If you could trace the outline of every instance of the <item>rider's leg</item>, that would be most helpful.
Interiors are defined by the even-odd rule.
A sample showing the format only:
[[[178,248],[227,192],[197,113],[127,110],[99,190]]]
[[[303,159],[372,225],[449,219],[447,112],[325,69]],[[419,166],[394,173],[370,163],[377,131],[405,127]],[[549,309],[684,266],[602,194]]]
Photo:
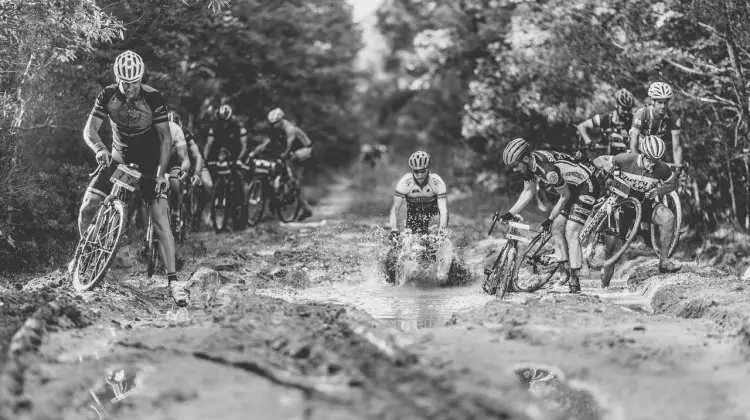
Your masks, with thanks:
[[[170,190],[169,205],[170,210],[176,215],[179,215],[179,209],[181,208],[182,200],[182,194],[180,182],[178,176],[179,176],[180,168],[178,167],[173,167],[168,171],[169,177],[169,186]]]
[[[580,233],[585,222],[591,214],[592,208],[595,201],[589,190],[585,192],[577,195],[574,199],[569,211],[568,220],[565,227],[565,233],[566,239],[569,249],[570,267],[569,276],[569,288],[571,293],[580,293],[579,272],[582,266],[582,248],[580,240]]]
[[[302,220],[312,215],[312,210],[310,205],[307,201],[304,195],[303,190],[301,183],[303,178],[304,168],[304,163],[296,159],[289,160],[290,171],[293,177],[299,186],[299,197],[301,204],[303,210],[299,217],[299,220]]]
[[[203,167],[201,171],[200,175],[202,186],[201,192],[199,196],[197,214],[200,216],[195,220],[203,220],[203,213],[207,203],[211,198],[213,194],[214,185],[212,179],[211,173],[207,167]]]
[[[567,221],[567,215],[563,214],[559,214],[552,224],[551,231],[552,239],[554,243],[555,251],[555,256],[558,261],[568,261],[569,259],[567,243],[565,236],[565,228]]]
[[[154,233],[159,242],[160,253],[166,269],[168,273],[176,273],[175,252],[175,245],[173,236],[170,227],[168,213],[168,204],[163,194],[160,199],[151,201],[151,215],[153,223]]]
[[[659,203],[654,210],[652,214],[652,222],[659,226],[660,236],[660,254],[659,269],[663,272],[677,272],[681,267],[671,261],[668,256],[671,242],[674,234],[674,227],[675,217],[673,212],[667,207]]]

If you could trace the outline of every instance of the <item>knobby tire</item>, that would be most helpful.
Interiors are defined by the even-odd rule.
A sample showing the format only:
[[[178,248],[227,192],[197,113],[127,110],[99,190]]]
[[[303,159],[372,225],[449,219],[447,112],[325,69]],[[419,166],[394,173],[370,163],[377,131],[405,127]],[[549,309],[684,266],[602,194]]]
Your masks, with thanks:
[[[75,290],[79,292],[93,289],[104,279],[120,246],[127,218],[127,211],[123,203],[119,200],[111,200],[100,207],[92,224],[93,228],[87,229],[85,238],[79,244],[76,254],[76,260],[73,272],[73,285]],[[98,244],[100,239],[104,239],[102,246],[107,250],[100,248],[96,255],[91,255],[87,245],[93,242]],[[81,268],[87,272],[92,268],[96,270],[91,278],[86,281],[81,278]]]

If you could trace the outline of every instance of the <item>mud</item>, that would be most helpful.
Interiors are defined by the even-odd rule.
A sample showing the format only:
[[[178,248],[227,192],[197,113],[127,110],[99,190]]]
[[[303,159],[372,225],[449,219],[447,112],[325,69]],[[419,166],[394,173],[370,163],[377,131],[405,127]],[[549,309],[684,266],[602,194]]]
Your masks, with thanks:
[[[750,345],[748,286],[732,274],[693,264],[677,275],[659,275],[649,249],[637,244],[607,290],[600,289],[596,272],[583,280],[584,294],[573,297],[554,285],[535,294],[512,294],[503,302],[482,294],[479,283],[483,262],[503,241],[486,238],[485,220],[455,214],[453,239],[470,282],[458,287],[427,290],[386,285],[381,265],[385,253],[386,213],[396,172],[383,174],[364,191],[356,177],[341,177],[332,185],[310,222],[282,225],[268,217],[257,228],[227,234],[197,233],[179,251],[180,275],[193,298],[187,311],[177,311],[168,300],[164,275],[146,278],[134,244],[125,248],[101,288],[74,297],[61,270],[30,282],[21,289],[7,288],[0,299],[0,419],[245,419],[252,413],[266,419],[486,419],[654,419],[747,418],[750,363],[745,349]]]

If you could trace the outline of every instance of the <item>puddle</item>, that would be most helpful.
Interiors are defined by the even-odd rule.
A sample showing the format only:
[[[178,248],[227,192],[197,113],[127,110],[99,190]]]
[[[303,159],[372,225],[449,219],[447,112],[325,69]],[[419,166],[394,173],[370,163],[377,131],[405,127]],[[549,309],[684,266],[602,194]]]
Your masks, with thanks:
[[[86,415],[85,419],[98,420],[105,420],[116,419],[116,415],[125,400],[133,397],[143,391],[145,378],[152,369],[150,366],[123,365],[116,365],[107,369],[102,378],[88,391],[89,395],[82,408]]]
[[[371,316],[403,331],[412,331],[417,329],[441,326],[455,313],[480,307],[495,298],[483,293],[478,286],[431,289],[420,289],[409,286],[393,286],[384,282],[353,285],[332,284],[324,287],[316,287],[297,291],[269,289],[257,290],[256,293],[267,296],[281,298],[288,301],[306,301],[327,302],[354,306],[369,313]]]

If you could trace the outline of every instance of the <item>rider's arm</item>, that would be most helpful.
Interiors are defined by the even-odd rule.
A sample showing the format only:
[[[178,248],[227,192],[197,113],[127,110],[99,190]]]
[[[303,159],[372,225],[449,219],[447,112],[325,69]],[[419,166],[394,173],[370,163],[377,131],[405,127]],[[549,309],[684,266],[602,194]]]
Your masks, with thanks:
[[[601,169],[607,172],[611,172],[614,168],[614,156],[603,155],[594,159],[592,163],[597,169]]]
[[[87,122],[83,131],[83,136],[86,143],[96,154],[101,150],[107,149],[106,145],[102,141],[99,135],[98,136],[98,131],[102,124],[103,120],[98,117],[93,115],[89,115]]]
[[[240,130],[240,140],[241,148],[240,152],[238,156],[238,160],[242,160],[245,156],[249,148],[248,143],[247,135],[247,131],[245,127],[241,127]]]
[[[681,166],[683,162],[682,157],[682,148],[680,136],[681,131],[679,129],[671,131],[672,141],[673,154],[674,158],[674,163]]]
[[[286,155],[290,153],[293,143],[296,138],[297,134],[296,130],[291,125],[291,123],[284,121],[284,131],[286,135],[287,144],[285,150],[282,155]]]
[[[175,148],[178,156],[183,164],[189,166],[189,158],[187,149],[187,145],[177,145]]]
[[[531,201],[534,198],[536,190],[536,183],[533,178],[530,180],[524,180],[524,188],[514,206],[508,211],[515,216],[525,209],[525,208]]]
[[[207,159],[210,155],[210,153],[214,140],[213,128],[210,128],[208,132],[207,137],[206,143],[204,147],[204,155]]]
[[[159,171],[156,175],[157,179],[163,177],[164,173],[168,170],[167,166],[172,144],[171,131],[168,121],[157,123],[154,126],[160,139],[160,148]]]
[[[195,142],[191,142],[189,145],[189,152],[193,154],[196,164],[195,163],[194,173],[199,175],[202,170],[203,166],[203,158],[201,155],[199,148]]]
[[[638,146],[637,148],[639,138],[641,133],[640,129],[639,129],[634,126],[631,128],[629,132],[630,142],[630,150],[634,153],[638,153]]]
[[[447,196],[443,195],[444,196],[438,196],[437,203],[439,211],[440,216],[439,221],[439,229],[443,229],[447,227],[448,219]]]
[[[271,139],[270,136],[266,135],[262,135],[262,142],[256,147],[254,149],[250,154],[253,156],[255,156],[261,152],[266,149],[267,146],[271,143]]]
[[[390,212],[390,219],[389,219],[391,231],[398,231],[398,213],[404,201],[404,197],[398,194],[394,196],[392,206]],[[441,219],[442,217],[442,211],[441,213]]]
[[[594,120],[598,115],[593,118],[588,119],[577,125],[577,130],[586,145],[590,145],[592,142],[592,140],[588,134],[588,130],[594,129],[595,125]]]
[[[638,153],[639,151],[638,144],[641,134],[646,126],[644,125],[647,112],[646,108],[644,107],[639,109],[634,113],[631,127],[629,131],[630,145],[629,143],[631,153]]]

